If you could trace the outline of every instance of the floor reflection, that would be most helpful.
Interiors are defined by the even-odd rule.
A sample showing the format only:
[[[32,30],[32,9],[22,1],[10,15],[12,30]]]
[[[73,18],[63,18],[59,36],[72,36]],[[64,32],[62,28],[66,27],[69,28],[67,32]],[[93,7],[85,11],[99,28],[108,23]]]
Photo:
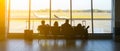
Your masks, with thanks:
[[[60,40],[56,39],[58,40],[52,40],[54,39],[49,40],[45,39],[47,40],[39,40],[38,42],[40,47],[43,48],[48,49],[52,49],[53,48],[58,50],[59,49],[65,49],[63,50],[67,49],[72,50],[73,49],[82,48],[82,49],[86,47],[87,43],[87,40],[71,40],[65,39],[67,40],[63,39],[58,39]]]
[[[68,39],[39,39],[41,40],[36,39],[31,41],[29,41],[22,39],[16,39],[14,40],[13,38],[12,40],[8,40],[4,42],[0,41],[0,51],[119,51],[120,50],[119,46],[120,48],[120,43],[117,43],[112,40],[78,40],[76,39],[74,40],[70,39],[72,40]]]
[[[6,45],[7,47],[6,42],[6,41],[0,41],[0,51],[6,51]]]
[[[28,41],[25,40],[24,43],[26,44],[24,45],[25,49],[23,50],[28,51],[33,51],[33,45],[34,45],[32,40]]]

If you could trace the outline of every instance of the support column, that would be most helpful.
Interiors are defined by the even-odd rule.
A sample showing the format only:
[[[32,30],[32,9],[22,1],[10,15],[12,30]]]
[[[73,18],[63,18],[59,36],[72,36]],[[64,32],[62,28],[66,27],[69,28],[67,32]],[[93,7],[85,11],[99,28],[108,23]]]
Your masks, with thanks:
[[[115,17],[114,15],[115,19],[115,28],[114,37],[115,41],[120,41],[120,2],[119,4],[120,0],[115,0]]]
[[[0,0],[0,40],[5,40],[5,32],[6,34],[5,27],[5,0]]]

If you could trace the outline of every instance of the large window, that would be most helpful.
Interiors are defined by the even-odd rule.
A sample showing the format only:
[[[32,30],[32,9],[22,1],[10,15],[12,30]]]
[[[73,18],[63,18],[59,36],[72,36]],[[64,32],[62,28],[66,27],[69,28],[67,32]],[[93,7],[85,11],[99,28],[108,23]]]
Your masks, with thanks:
[[[60,22],[59,23],[59,27],[60,26],[65,22],[65,19],[70,19],[70,0],[52,0],[51,3],[51,16],[53,20],[52,19],[52,24],[51,24],[53,27],[53,23],[56,21]],[[64,3],[64,4],[63,5],[63,3]],[[57,16],[57,17],[56,18],[56,16]],[[63,20],[63,18],[64,18],[64,19]],[[55,20],[54,21],[54,19],[55,19]]]
[[[28,0],[10,0],[10,15],[9,19],[10,17],[9,22],[9,33],[23,33],[26,28],[27,30],[27,25],[28,11],[29,7]],[[24,4],[23,5],[23,3],[24,3]]]
[[[90,27],[88,30],[89,33],[92,33],[92,28],[91,27],[92,27],[91,23],[92,25],[91,18],[91,0],[72,0],[72,17],[73,19],[72,20],[73,26],[77,26],[77,24],[81,23],[82,25],[88,27],[86,26],[90,26]]]
[[[92,33],[92,25],[93,27],[94,33],[112,33],[111,28],[111,7],[112,3],[111,5],[111,0],[31,0],[31,3],[30,4],[31,8],[30,19],[31,17],[30,22],[31,27],[30,25],[30,27],[33,31],[35,33],[39,32],[37,30],[37,26],[41,24],[41,20],[45,20],[46,22],[46,24],[48,24],[52,26],[55,21],[58,21],[59,22],[59,26],[60,26],[64,23],[65,19],[69,19],[70,20],[70,24],[73,26],[77,26],[77,24],[81,23],[82,25],[87,26],[89,25],[90,27],[88,30],[89,33]],[[29,2],[30,0],[8,0],[11,1],[6,3],[8,4],[9,7],[10,5],[10,9],[7,10],[10,11],[10,16],[7,18],[11,18],[9,20],[9,32],[7,33],[24,33],[24,30],[27,29],[28,29],[28,24],[29,20],[28,22],[29,16]],[[93,13],[92,10],[91,5],[92,6],[93,6]],[[93,15],[93,20],[92,17],[92,13]],[[91,1],[93,1],[92,4],[91,3]],[[8,3],[9,3],[11,4],[9,5]]]
[[[112,4],[111,0],[93,0],[93,12],[94,10],[93,15],[94,21],[93,19],[94,26],[93,24],[94,28],[94,33],[111,33],[111,17],[112,19],[111,14],[111,2]]]
[[[50,0],[31,0],[31,27],[34,31],[32,32],[37,33],[38,32],[37,29],[38,25],[41,25],[41,21],[44,20],[46,21],[46,24],[50,24],[49,20],[50,14],[49,16],[50,11],[49,10],[50,4]]]

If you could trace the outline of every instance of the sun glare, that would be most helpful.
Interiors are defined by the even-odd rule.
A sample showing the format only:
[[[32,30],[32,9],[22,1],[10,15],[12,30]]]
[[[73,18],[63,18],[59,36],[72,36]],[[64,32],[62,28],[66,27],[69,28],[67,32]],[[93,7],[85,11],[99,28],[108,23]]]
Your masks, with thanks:
[[[11,2],[10,3],[11,3],[11,8],[12,10],[28,10],[29,7],[29,0],[10,0]],[[32,8],[32,10],[39,10],[39,9],[49,9],[49,6],[50,6],[50,0],[31,0],[31,8]],[[70,2],[69,2],[70,0],[51,0],[52,1],[52,9],[63,9],[64,10],[64,9],[69,9],[69,7],[66,8],[66,6],[69,6]],[[104,2],[100,0],[93,0],[94,4],[95,4],[94,6],[95,6],[95,9],[102,9],[102,10],[111,10],[110,8],[111,8],[111,6],[109,6],[111,4],[111,1],[106,0]],[[76,0],[75,1],[73,0],[73,9],[77,9],[78,10],[78,9],[83,9],[83,10],[91,6],[88,6],[88,3],[90,5],[90,0],[85,0],[83,1],[83,0]],[[79,4],[77,4],[78,6],[74,6],[75,4],[74,3],[79,3]],[[83,6],[83,4],[87,4]],[[100,3],[103,3],[100,5]],[[99,6],[96,6],[96,5],[99,5]],[[2,0],[0,0],[2,2]],[[9,0],[7,0],[8,2]],[[63,5],[62,3],[64,3]],[[106,7],[107,5],[108,7]],[[103,6],[103,5],[105,5]],[[80,6],[78,7],[78,6]],[[64,2],[63,2],[64,1]],[[106,2],[107,2],[107,3]]]
[[[10,4],[11,2],[11,10],[28,10],[29,8],[29,0],[11,0]],[[49,0],[31,0],[31,6],[32,10],[47,9],[49,8]]]

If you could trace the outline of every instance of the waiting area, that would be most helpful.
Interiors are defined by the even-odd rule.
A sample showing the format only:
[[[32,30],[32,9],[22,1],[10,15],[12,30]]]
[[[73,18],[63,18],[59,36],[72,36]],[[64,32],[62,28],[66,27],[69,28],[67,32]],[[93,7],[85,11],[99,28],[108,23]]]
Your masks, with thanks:
[[[0,0],[0,51],[120,51],[120,4],[120,0],[77,0]],[[86,22],[83,21],[85,20]],[[81,23],[84,22],[83,24]],[[56,14],[56,18],[55,16]]]
[[[50,37],[50,35],[52,35],[51,38],[75,38],[88,39],[88,30],[89,26],[86,27],[81,25],[80,23],[76,26],[74,26],[74,27],[69,24],[69,20],[67,19],[66,19],[64,24],[60,26],[58,26],[58,22],[56,21],[54,22],[54,26],[51,26],[47,25],[49,24],[45,25],[45,21],[43,19],[41,22],[42,25],[39,25],[37,29],[39,33],[39,36],[44,35],[46,37]]]

